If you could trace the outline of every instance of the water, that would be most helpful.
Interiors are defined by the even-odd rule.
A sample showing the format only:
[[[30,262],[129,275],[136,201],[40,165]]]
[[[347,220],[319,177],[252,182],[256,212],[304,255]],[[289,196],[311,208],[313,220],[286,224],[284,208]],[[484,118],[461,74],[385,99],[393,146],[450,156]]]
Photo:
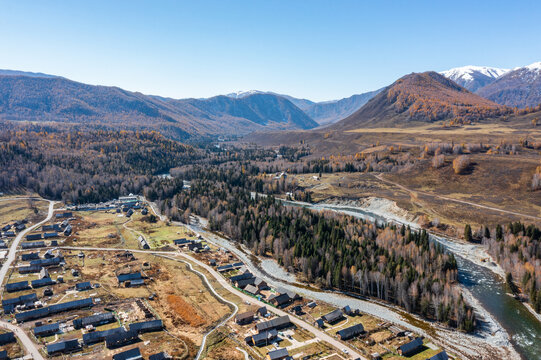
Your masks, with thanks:
[[[505,285],[500,278],[488,269],[462,257],[457,254],[458,274],[459,282],[477,299],[484,309],[494,317],[508,333],[515,348],[524,360],[541,360],[541,323],[523,304],[506,293]],[[357,208],[349,207],[340,208],[335,206],[317,205],[284,201],[287,205],[308,207],[316,210],[327,209],[351,215],[372,221],[384,222],[388,221],[384,217]],[[441,242],[449,251],[453,251],[452,241],[439,237],[431,236],[431,240]]]

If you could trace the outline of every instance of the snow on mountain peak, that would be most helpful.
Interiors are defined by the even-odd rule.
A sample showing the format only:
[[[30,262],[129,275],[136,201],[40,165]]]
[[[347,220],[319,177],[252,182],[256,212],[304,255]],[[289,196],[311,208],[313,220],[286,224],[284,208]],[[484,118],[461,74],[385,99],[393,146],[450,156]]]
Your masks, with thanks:
[[[257,90],[250,90],[246,91],[239,91],[227,94],[225,95],[228,97],[239,99],[242,98],[255,94],[261,94],[265,93],[265,92]]]
[[[541,62],[537,62],[533,63],[524,67],[524,68],[529,70],[532,71],[541,71]]]
[[[442,75],[453,80],[461,79],[465,81],[473,81],[476,73],[484,75],[494,79],[499,77],[509,71],[509,69],[504,69],[492,67],[468,65],[468,66],[459,67],[451,69],[441,72]]]

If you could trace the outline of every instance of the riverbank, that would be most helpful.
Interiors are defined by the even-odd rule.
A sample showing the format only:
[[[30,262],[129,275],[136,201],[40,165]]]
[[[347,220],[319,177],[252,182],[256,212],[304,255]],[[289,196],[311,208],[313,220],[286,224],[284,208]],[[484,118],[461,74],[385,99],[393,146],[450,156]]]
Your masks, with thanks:
[[[393,222],[399,224],[409,226],[413,229],[420,230],[421,226],[417,222],[417,218],[406,210],[398,207],[396,203],[388,199],[371,197],[358,200],[356,199],[333,199],[312,205],[311,207],[339,211],[354,216],[364,218],[371,221],[385,219],[389,222]],[[432,238],[442,244],[452,252],[478,265],[488,269],[503,279],[505,278],[505,271],[494,260],[483,245],[466,243],[456,239],[450,240],[439,235],[429,232]]]
[[[518,355],[512,346],[504,329],[500,326],[489,316],[483,316],[487,325],[473,334],[467,334],[447,328],[439,324],[426,321],[414,315],[408,314],[407,319],[402,315],[403,311],[375,300],[365,300],[335,292],[313,289],[309,286],[290,282],[280,276],[285,270],[281,269],[280,273],[267,273],[260,263],[255,265],[252,260],[252,256],[248,249],[241,248],[235,243],[218,234],[207,231],[199,225],[190,224],[186,226],[195,233],[200,234],[207,240],[232,252],[242,260],[254,275],[261,278],[274,287],[280,287],[298,293],[306,298],[327,303],[338,308],[348,305],[352,308],[392,323],[431,339],[440,346],[458,354],[464,359],[518,359]],[[271,263],[266,262],[266,267]],[[260,259],[264,261],[268,259]]]

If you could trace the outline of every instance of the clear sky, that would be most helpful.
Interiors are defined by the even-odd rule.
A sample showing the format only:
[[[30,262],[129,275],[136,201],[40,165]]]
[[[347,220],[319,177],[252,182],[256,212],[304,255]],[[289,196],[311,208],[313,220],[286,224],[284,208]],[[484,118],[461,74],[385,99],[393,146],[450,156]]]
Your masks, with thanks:
[[[205,97],[241,90],[259,89],[278,92],[319,101],[345,97],[385,86],[407,73],[431,70],[439,71],[463,65],[484,65],[511,68],[541,61],[541,1],[414,1],[340,1],[336,0],[240,1],[228,0],[158,1],[80,0],[53,1],[0,0],[0,68],[49,73],[92,84],[113,85],[129,90],[177,98],[192,97]]]

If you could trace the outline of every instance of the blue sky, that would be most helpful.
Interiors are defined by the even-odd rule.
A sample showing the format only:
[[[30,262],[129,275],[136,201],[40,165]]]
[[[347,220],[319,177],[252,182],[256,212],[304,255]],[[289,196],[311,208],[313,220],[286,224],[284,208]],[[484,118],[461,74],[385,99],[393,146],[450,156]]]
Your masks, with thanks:
[[[205,97],[241,90],[256,89],[274,91],[319,101],[345,97],[385,86],[407,73],[431,70],[439,71],[463,65],[484,65],[511,68],[541,61],[541,2],[537,1],[309,1],[238,1],[230,0],[208,1],[53,1],[0,0],[0,68],[51,73],[90,84],[113,85],[134,91],[177,98],[192,97]]]

